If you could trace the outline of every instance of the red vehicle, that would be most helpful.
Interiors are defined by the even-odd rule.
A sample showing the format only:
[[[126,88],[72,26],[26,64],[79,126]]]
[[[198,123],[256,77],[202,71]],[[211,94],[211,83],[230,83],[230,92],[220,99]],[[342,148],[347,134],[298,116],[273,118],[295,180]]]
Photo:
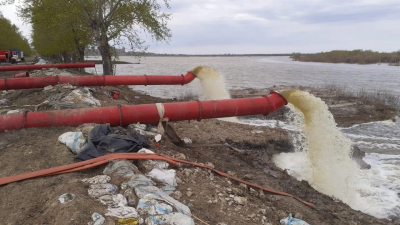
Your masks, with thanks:
[[[0,62],[5,62],[9,61],[9,50],[0,50]]]
[[[17,49],[11,49],[9,50],[0,50],[0,63],[3,62],[9,62],[13,64],[23,61],[24,61],[24,57],[23,52]]]

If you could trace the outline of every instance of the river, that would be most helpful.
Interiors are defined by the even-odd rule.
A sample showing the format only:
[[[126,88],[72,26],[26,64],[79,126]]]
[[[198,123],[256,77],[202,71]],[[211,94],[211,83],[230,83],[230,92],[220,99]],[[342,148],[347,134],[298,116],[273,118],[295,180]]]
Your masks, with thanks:
[[[369,92],[380,91],[387,92],[395,96],[400,96],[400,67],[388,66],[387,64],[359,65],[300,62],[293,61],[288,57],[146,57],[140,59],[140,64],[120,64],[116,66],[116,75],[158,75],[162,74],[173,75],[185,74],[189,70],[199,65],[208,66],[216,70],[222,75],[229,90],[249,88],[261,89],[281,85],[295,86],[299,85],[316,87],[335,84],[356,92],[362,90]],[[398,195],[400,191],[400,118],[395,121],[382,121],[356,125],[349,128],[341,128],[341,132],[349,139],[367,153],[364,160],[371,164],[372,168],[367,171],[362,171],[357,175],[361,183],[357,188],[359,200],[348,204],[353,208],[380,218],[400,217],[400,199]],[[181,97],[187,95],[202,95],[200,85],[198,80],[184,86],[135,86],[131,88],[154,96],[166,98]],[[307,180],[307,176],[298,176],[298,174],[305,173],[302,157],[298,152],[291,154],[282,154],[277,157],[281,168],[287,170],[298,178]],[[241,120],[241,122],[258,126],[276,126],[277,121],[257,120]],[[291,132],[297,129],[285,121],[281,121],[281,126]],[[139,58],[123,56],[120,60],[134,63],[139,62]],[[96,69],[87,69],[88,72],[102,74],[101,65],[96,65]]]

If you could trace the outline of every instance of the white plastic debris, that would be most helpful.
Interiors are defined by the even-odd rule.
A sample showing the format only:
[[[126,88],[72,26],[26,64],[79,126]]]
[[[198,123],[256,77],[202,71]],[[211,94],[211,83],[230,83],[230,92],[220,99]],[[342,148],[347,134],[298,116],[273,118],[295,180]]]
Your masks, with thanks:
[[[137,124],[132,124],[128,126],[131,128],[132,128],[140,134],[142,135],[155,136],[157,135],[157,129],[155,128],[150,128],[150,130],[146,124],[135,123]]]
[[[131,188],[134,188],[140,186],[151,186],[155,184],[150,179],[145,176],[141,174],[134,174],[128,182],[125,182],[121,184],[121,189],[123,190]]]
[[[0,99],[0,106],[7,106],[11,104],[11,102],[7,99]]]
[[[113,161],[109,163],[106,167],[103,172],[103,174],[111,176],[116,176],[121,177],[125,179],[130,179],[135,173],[135,169],[137,173],[138,171],[138,170],[135,165],[130,162],[126,160],[116,160],[118,161]]]
[[[265,132],[261,130],[260,130],[252,130],[251,133],[256,134],[261,134]]]
[[[67,132],[59,136],[58,141],[66,145],[74,154],[77,154],[81,152],[86,143],[86,140],[82,132]]]
[[[104,184],[108,183],[111,179],[112,178],[106,175],[99,175],[91,178],[84,179],[80,180],[85,183],[92,184]]]
[[[156,181],[159,182],[170,185],[171,186],[177,186],[176,175],[176,171],[172,169],[168,170],[161,170],[157,168],[152,169],[147,175]]]
[[[155,137],[155,140],[157,143],[161,141],[162,137],[162,135],[161,134],[157,134]]]
[[[155,168],[157,168],[161,170],[166,169],[167,169],[169,165],[167,162],[158,160],[140,160],[138,163],[139,168],[141,168],[145,170],[147,172],[149,172]],[[145,153],[154,154],[154,152],[150,150],[144,148],[140,150],[139,149],[138,153]]]
[[[118,193],[118,187],[112,184],[107,183],[105,184],[91,184],[88,190],[88,194],[93,197],[99,197],[105,195],[113,195]]]
[[[160,215],[152,216],[148,216],[150,217],[146,218],[145,223],[148,225],[170,224],[189,225],[194,225],[194,222],[192,218],[186,215],[179,213],[171,213],[169,214]]]
[[[89,222],[88,225],[103,225],[105,223],[105,219],[101,214],[97,213],[93,213],[92,216],[92,218],[93,222]]]
[[[186,137],[184,138],[183,139],[184,143],[187,144],[192,144],[192,140]]]
[[[58,199],[61,204],[64,204],[69,202],[75,199],[76,195],[75,194],[65,193],[66,194],[62,194],[61,197],[60,195]]]
[[[15,90],[7,90],[9,91],[5,90],[2,92],[2,96],[3,95],[9,94],[15,92]]]
[[[173,206],[178,212],[191,216],[191,212],[189,208],[185,205],[176,200],[168,195],[158,188],[154,186],[140,186],[135,188],[135,192],[137,196],[141,199],[147,197],[145,198],[150,198],[164,201]],[[149,195],[151,196],[146,196]]]
[[[44,91],[52,90],[53,88],[53,86],[51,85],[49,85],[43,88]]]
[[[6,113],[7,114],[13,114],[22,113],[22,111],[17,109],[18,110],[11,110]]]
[[[173,207],[167,204],[158,202],[155,198],[154,200],[152,195],[148,195],[143,198],[139,200],[137,207],[138,214],[143,216],[146,215],[158,215],[172,213],[173,211]]]
[[[42,58],[39,57],[39,61],[35,64],[38,65],[43,64],[47,64],[47,61]]]
[[[127,206],[128,204],[128,203],[125,197],[121,194],[117,194],[115,195],[104,195],[99,197],[100,202],[105,205],[115,208],[119,207],[120,206]]]
[[[280,224],[283,225],[309,225],[308,223],[300,219],[292,217],[292,214],[289,214],[289,216],[285,218],[280,220]]]
[[[129,218],[133,217],[134,218],[138,218],[138,214],[135,208],[126,206],[121,206],[117,208],[108,208],[108,212],[104,215],[108,216],[120,218],[124,219],[125,218]]]
[[[82,101],[92,106],[101,107],[101,103],[95,98],[92,95],[88,88],[80,88],[82,89],[78,89],[74,90],[61,100],[64,102],[71,103],[73,104],[81,101]]]

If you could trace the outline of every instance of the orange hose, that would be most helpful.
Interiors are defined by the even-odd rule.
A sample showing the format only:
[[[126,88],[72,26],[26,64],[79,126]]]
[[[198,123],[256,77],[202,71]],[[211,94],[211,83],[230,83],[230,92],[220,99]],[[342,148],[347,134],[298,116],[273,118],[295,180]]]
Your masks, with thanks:
[[[219,171],[207,166],[197,163],[177,159],[170,157],[157,154],[141,153],[115,153],[80,162],[51,168],[33,172],[6,177],[0,179],[0,186],[14,182],[25,180],[27,179],[45,176],[55,175],[79,171],[99,166],[107,163],[111,160],[123,159],[138,160],[160,160],[165,161],[172,166],[177,166],[182,163],[194,166],[211,170],[220,175],[255,188],[257,188],[270,193],[284,196],[291,197],[308,206],[312,208],[316,208],[313,204],[305,201],[297,197],[287,193],[278,191],[264,187],[260,186],[256,184],[241,180],[235,177],[229,175],[223,172]]]

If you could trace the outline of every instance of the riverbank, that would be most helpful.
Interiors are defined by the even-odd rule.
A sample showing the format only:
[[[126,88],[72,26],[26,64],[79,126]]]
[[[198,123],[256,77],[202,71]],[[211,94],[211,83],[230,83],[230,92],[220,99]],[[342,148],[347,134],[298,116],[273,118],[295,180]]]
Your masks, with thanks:
[[[308,62],[314,62],[337,63],[360,64],[362,65],[369,64],[378,64],[385,63],[391,66],[399,66],[400,52],[393,52],[389,53],[385,52],[376,52],[369,50],[359,50],[347,51],[336,50],[334,51],[317,53],[313,54],[308,54],[294,53],[290,56],[293,60],[297,61]]]
[[[354,210],[337,200],[316,191],[306,182],[300,182],[275,166],[271,159],[274,154],[291,151],[293,147],[286,131],[279,128],[258,127],[215,120],[170,123],[180,136],[190,138],[194,144],[211,144],[207,146],[191,149],[175,146],[170,140],[165,138],[158,147],[153,141],[149,148],[157,153],[201,163],[212,165],[217,169],[226,172],[240,178],[275,190],[287,192],[314,204],[317,209],[312,209],[291,198],[261,192],[228,180],[206,170],[195,168],[177,169],[178,185],[177,189],[181,194],[174,194],[177,200],[190,207],[192,214],[210,224],[279,224],[279,220],[285,217],[290,213],[312,224],[398,224],[384,219],[378,219]],[[101,166],[96,169],[23,181],[6,185],[0,187],[0,198],[3,203],[0,207],[0,220],[7,224],[85,224],[90,221],[92,213],[97,212],[104,215],[107,207],[87,195],[87,187],[79,180],[101,174],[105,166]],[[58,137],[65,132],[76,131],[76,127],[52,127],[48,128],[34,128],[4,132],[0,134],[0,164],[4,167],[0,172],[0,177],[4,177],[67,164],[75,162],[74,155],[62,144],[58,143]],[[350,126],[355,123],[379,120],[390,117],[392,111],[390,107],[380,106],[371,103],[364,108],[365,103],[352,99],[336,98],[324,90],[308,89],[326,100],[340,126]],[[5,107],[0,105],[1,115],[12,110],[48,111],[60,106],[50,105],[43,107],[36,107],[53,96],[66,91],[63,85],[47,91],[42,89],[26,90],[19,90],[0,95],[0,99],[7,99],[10,104]],[[93,97],[99,101],[102,106],[109,106],[131,104],[140,104],[177,101],[170,99],[161,99],[133,91],[125,86],[89,88]],[[249,89],[231,92],[236,97],[245,97],[265,95],[266,90]],[[74,193],[78,198],[67,204],[59,204],[58,197],[65,193]],[[248,152],[242,154],[225,147],[210,145],[227,143]],[[118,100],[108,97],[110,91],[119,91],[120,95]],[[282,117],[284,109],[266,118]],[[245,199],[240,205],[231,196],[239,196]],[[107,224],[116,224],[116,219],[106,216]],[[274,87],[278,91],[294,87]]]

